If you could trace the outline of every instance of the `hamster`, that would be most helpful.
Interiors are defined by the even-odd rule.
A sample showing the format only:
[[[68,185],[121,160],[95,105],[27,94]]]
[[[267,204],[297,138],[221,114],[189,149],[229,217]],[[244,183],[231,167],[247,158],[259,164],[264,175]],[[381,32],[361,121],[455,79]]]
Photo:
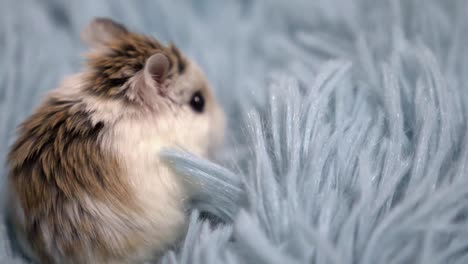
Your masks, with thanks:
[[[172,44],[166,46],[151,37],[129,31],[125,26],[107,18],[95,18],[83,30],[81,36],[90,49],[83,71],[65,79],[57,89],[51,91],[35,111],[18,127],[18,136],[8,155],[9,174],[8,179],[9,214],[15,232],[26,252],[30,252],[34,261],[40,263],[140,263],[153,258],[178,241],[185,232],[187,203],[193,190],[166,166],[157,154],[164,148],[180,147],[202,157],[209,158],[212,152],[223,140],[225,117],[204,74],[196,64],[187,58]]]

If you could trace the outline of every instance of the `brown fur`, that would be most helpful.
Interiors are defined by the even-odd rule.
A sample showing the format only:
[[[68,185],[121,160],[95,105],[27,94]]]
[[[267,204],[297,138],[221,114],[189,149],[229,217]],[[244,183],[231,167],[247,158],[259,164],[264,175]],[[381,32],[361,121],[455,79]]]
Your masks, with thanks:
[[[156,53],[164,53],[169,59],[171,64],[168,79],[174,78],[178,75],[183,73],[185,68],[186,62],[177,48],[172,44],[167,47],[164,46],[156,40],[146,36],[134,33],[126,33],[120,38],[109,41],[106,45],[106,51],[96,51],[88,55],[88,65],[92,71],[88,78],[89,84],[89,91],[97,95],[108,97],[124,97],[125,93],[125,83],[138,72],[143,69],[146,60],[152,55]]]
[[[43,247],[46,243],[43,236],[43,232],[46,228],[53,238],[57,247],[67,257],[83,251],[81,247],[90,242],[105,252],[112,249],[105,249],[106,244],[95,225],[101,224],[86,210],[83,198],[88,197],[106,202],[111,200],[116,206],[128,209],[133,208],[132,197],[119,176],[119,165],[109,152],[107,153],[100,148],[98,142],[104,128],[102,122],[94,125],[90,122],[89,114],[80,109],[72,110],[77,103],[72,101],[62,101],[56,98],[50,98],[29,118],[19,128],[19,137],[13,146],[8,158],[11,167],[10,180],[17,193],[26,218],[25,231],[29,240],[34,242],[33,247],[40,252],[41,258],[46,260],[50,258]],[[70,215],[66,210],[74,210],[77,215]],[[73,217],[79,217],[81,221],[77,222]]]

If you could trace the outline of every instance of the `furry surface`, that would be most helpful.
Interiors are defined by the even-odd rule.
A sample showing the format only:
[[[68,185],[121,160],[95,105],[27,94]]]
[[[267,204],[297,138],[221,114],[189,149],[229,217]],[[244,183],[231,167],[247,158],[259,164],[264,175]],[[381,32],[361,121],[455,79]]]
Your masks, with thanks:
[[[467,131],[468,81],[468,3],[464,1],[411,0],[219,1],[66,1],[2,0],[0,8],[0,158],[4,161],[8,146],[13,142],[15,127],[30,112],[46,91],[56,86],[62,77],[79,69],[84,46],[78,41],[79,31],[93,16],[108,16],[125,23],[131,28],[177,44],[181,49],[199,62],[211,81],[228,115],[230,130],[228,143],[219,156],[219,165],[182,153],[169,151],[162,153],[182,176],[203,186],[202,191],[195,197],[189,232],[181,247],[167,252],[160,263],[468,263],[468,140]],[[0,239],[0,263],[22,263],[20,259],[12,256],[8,241]],[[206,220],[200,220],[198,211],[208,211],[222,219],[224,223],[214,227]],[[0,171],[3,179],[6,172],[5,168]]]

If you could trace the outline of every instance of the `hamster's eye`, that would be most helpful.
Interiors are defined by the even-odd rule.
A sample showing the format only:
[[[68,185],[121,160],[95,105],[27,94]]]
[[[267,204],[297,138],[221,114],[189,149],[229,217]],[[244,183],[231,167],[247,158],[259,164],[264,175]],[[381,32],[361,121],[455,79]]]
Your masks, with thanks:
[[[190,103],[191,108],[196,112],[201,113],[204,111],[205,101],[204,97],[203,96],[200,91],[196,91],[192,96]]]

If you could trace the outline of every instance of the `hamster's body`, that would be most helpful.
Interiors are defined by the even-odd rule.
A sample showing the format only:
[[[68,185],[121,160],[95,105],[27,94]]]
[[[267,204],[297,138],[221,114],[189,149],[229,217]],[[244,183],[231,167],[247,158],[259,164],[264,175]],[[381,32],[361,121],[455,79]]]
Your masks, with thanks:
[[[20,125],[19,136],[9,154],[9,209],[16,233],[39,263],[139,263],[159,253],[178,240],[184,231],[186,202],[190,197],[190,188],[179,179],[158,157],[158,152],[164,148],[180,146],[205,158],[222,137],[224,125],[223,115],[202,73],[196,64],[184,58],[174,46],[165,47],[151,38],[127,31],[125,27],[107,19],[95,19],[84,32],[84,38],[94,50],[88,57],[88,64],[84,71],[69,77],[56,90],[52,91],[34,113]]]

